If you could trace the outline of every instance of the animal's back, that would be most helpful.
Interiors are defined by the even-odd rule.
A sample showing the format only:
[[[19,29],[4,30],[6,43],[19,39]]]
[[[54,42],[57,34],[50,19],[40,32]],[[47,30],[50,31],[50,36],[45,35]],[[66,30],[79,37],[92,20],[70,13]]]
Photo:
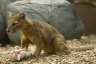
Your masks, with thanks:
[[[44,43],[44,48],[43,46],[44,51],[48,53],[48,54],[52,54],[56,52],[55,49],[56,51],[55,46],[55,44],[59,43],[57,41],[53,42],[53,41],[55,38],[59,38],[61,42],[62,40],[64,44],[65,42],[65,40],[62,34],[56,29],[52,26],[47,23],[39,21],[34,21],[34,23],[39,24],[39,27],[41,28],[39,28],[42,33],[42,35]]]
[[[48,37],[51,38],[58,34],[59,35],[61,35],[61,33],[55,28],[49,24],[38,20],[33,19],[29,21],[28,21],[30,25],[35,25],[33,27],[35,28],[36,26],[36,29],[40,31],[42,34],[42,35],[47,37],[48,40]]]

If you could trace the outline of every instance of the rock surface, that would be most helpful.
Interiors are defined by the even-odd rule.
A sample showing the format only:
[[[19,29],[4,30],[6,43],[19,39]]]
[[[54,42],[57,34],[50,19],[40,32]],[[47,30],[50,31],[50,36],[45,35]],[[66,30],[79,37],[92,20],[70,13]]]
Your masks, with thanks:
[[[0,0],[0,45],[5,45],[6,43],[7,41],[8,43],[8,39],[6,31],[7,23],[7,19],[8,21],[7,16],[7,7],[9,3],[16,1],[17,0]]]
[[[58,0],[60,1],[56,0],[55,1],[53,0],[45,0],[47,1],[43,0],[25,0],[23,1],[19,1],[9,4],[8,9],[9,12],[13,13],[17,13],[22,12],[26,13],[27,17],[33,19],[37,19],[48,23],[52,25],[56,28],[64,35],[66,39],[79,38],[82,34],[84,31],[84,26],[82,22],[78,16],[76,14],[72,6],[68,1],[64,0]],[[10,37],[13,36],[12,34],[10,35],[9,36],[12,41],[16,42],[20,42],[19,35],[17,36],[18,33],[16,33],[15,32],[14,37]]]

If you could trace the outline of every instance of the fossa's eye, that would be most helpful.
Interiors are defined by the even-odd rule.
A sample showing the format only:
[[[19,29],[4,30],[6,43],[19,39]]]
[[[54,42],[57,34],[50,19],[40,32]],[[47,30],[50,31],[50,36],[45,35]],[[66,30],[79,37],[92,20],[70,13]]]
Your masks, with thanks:
[[[17,24],[18,22],[19,21],[15,21],[14,24]]]
[[[13,24],[13,26],[19,23],[17,22],[19,21],[15,21]]]

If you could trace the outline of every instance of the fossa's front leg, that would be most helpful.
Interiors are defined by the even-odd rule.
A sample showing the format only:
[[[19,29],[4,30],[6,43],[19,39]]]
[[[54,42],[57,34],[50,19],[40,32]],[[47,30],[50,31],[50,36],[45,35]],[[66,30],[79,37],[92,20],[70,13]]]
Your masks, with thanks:
[[[21,47],[22,49],[26,49],[27,51],[28,47],[28,46],[30,42],[30,40],[26,38],[24,34],[22,32],[21,34]]]
[[[38,57],[41,53],[43,47],[43,43],[41,42],[36,42],[36,48],[33,54],[34,57]]]

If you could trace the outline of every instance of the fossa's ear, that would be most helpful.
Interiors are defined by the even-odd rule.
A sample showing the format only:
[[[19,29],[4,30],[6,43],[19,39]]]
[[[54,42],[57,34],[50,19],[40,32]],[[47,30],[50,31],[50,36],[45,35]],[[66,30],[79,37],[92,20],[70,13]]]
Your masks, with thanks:
[[[20,15],[20,18],[25,19],[25,13],[20,13],[19,17]]]

